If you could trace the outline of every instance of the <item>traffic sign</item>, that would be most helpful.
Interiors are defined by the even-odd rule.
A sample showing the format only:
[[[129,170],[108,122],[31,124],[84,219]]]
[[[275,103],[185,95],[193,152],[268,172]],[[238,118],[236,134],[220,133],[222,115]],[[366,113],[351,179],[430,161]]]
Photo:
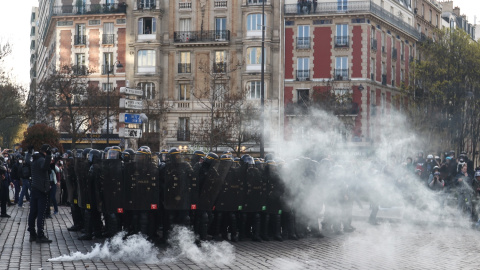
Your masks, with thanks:
[[[141,120],[140,114],[134,114],[124,113],[120,113],[119,117],[119,121],[120,123],[135,124],[141,124],[142,122],[142,118]]]
[[[130,109],[141,110],[143,109],[143,102],[140,100],[133,100],[122,98],[120,98],[120,108]]]
[[[121,87],[120,89],[120,93],[124,93],[130,95],[143,96],[143,90],[139,89],[128,88],[126,87]]]
[[[142,136],[142,130],[140,129],[125,128],[121,127],[120,129],[119,127],[119,137],[132,138],[141,138]]]

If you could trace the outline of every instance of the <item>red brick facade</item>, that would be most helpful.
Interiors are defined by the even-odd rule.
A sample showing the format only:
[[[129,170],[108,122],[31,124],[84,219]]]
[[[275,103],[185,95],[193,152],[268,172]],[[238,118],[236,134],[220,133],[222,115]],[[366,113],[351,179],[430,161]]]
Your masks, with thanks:
[[[313,48],[314,46],[313,55],[314,63],[313,74],[313,78],[331,78],[333,73],[331,69],[332,59],[332,31],[331,27],[315,27],[313,31]]]

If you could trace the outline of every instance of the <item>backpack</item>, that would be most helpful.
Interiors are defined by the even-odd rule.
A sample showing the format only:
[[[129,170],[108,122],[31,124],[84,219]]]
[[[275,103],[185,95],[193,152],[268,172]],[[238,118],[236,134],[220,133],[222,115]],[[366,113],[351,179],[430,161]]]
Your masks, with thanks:
[[[29,179],[31,176],[31,171],[30,166],[26,165],[27,164],[23,164],[20,171],[20,175],[22,179]]]

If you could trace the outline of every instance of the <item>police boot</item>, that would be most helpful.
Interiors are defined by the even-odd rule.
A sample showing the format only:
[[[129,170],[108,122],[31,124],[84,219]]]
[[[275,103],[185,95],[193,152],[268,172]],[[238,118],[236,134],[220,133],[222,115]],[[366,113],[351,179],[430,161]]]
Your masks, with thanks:
[[[223,240],[221,234],[222,215],[222,214],[223,213],[218,212],[217,214],[216,212],[216,218],[214,222],[213,231],[213,239],[216,241],[221,241]]]
[[[93,228],[93,236],[97,239],[102,239],[103,237],[102,229],[103,227],[103,223],[101,219],[101,214],[97,210],[93,210],[91,213],[91,221]]]
[[[281,215],[279,214],[273,216],[274,234],[274,239],[277,241],[283,241],[283,239],[281,233]]]
[[[262,242],[262,240],[260,236],[261,224],[261,218],[259,213],[255,213],[253,217],[253,231],[252,240],[256,242]]]
[[[147,213],[143,212],[141,212],[139,216],[140,216],[139,221],[139,229],[142,234],[146,236],[147,234],[148,236],[148,218]]]
[[[231,241],[234,242],[238,242],[239,240],[237,233],[238,233],[237,218],[235,213],[231,213],[230,218],[230,225]]]
[[[118,229],[118,221],[116,215],[112,213],[108,213],[110,214],[105,214],[106,231],[105,232],[103,235],[103,237],[107,238],[111,238],[112,237],[117,233]]]
[[[294,215],[293,213],[289,213],[287,222],[288,230],[288,238],[292,240],[298,240],[298,238],[295,231],[295,220]]]
[[[91,212],[90,210],[86,210],[84,213],[84,225],[85,233],[81,235],[78,239],[81,240],[92,240],[93,237],[92,232],[92,228],[93,226],[91,218]]]
[[[266,213],[263,215],[263,219],[261,225],[261,239],[264,241],[270,241],[269,233],[269,229],[270,217],[268,213]]]
[[[81,209],[75,204],[71,204],[71,208],[73,223],[74,225],[66,230],[70,231],[80,231],[83,227],[83,219],[81,213]]]
[[[200,231],[199,236],[200,234],[200,239],[201,241],[205,241],[207,240],[208,228],[208,214],[205,212],[204,211],[201,215],[200,220]]]
[[[245,240],[246,236],[246,223],[247,215],[244,213],[240,213],[239,232],[239,241],[241,241]]]

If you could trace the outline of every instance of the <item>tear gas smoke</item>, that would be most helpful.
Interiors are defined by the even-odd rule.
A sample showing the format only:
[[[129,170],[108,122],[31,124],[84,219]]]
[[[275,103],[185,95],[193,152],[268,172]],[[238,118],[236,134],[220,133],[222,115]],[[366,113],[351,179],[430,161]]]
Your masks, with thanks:
[[[84,254],[80,252],[73,252],[69,255],[65,255],[47,260],[51,262],[66,261],[89,260],[105,260],[153,264],[165,264],[172,263],[183,258],[189,259],[193,262],[200,264],[209,262],[218,265],[227,265],[232,263],[235,259],[235,250],[233,246],[227,242],[202,242],[201,247],[194,244],[195,238],[193,232],[183,227],[174,227],[169,241],[170,247],[162,252],[150,242],[141,235],[134,235],[128,236],[124,241],[125,232],[121,232],[109,240],[102,244],[96,243],[90,252]]]

